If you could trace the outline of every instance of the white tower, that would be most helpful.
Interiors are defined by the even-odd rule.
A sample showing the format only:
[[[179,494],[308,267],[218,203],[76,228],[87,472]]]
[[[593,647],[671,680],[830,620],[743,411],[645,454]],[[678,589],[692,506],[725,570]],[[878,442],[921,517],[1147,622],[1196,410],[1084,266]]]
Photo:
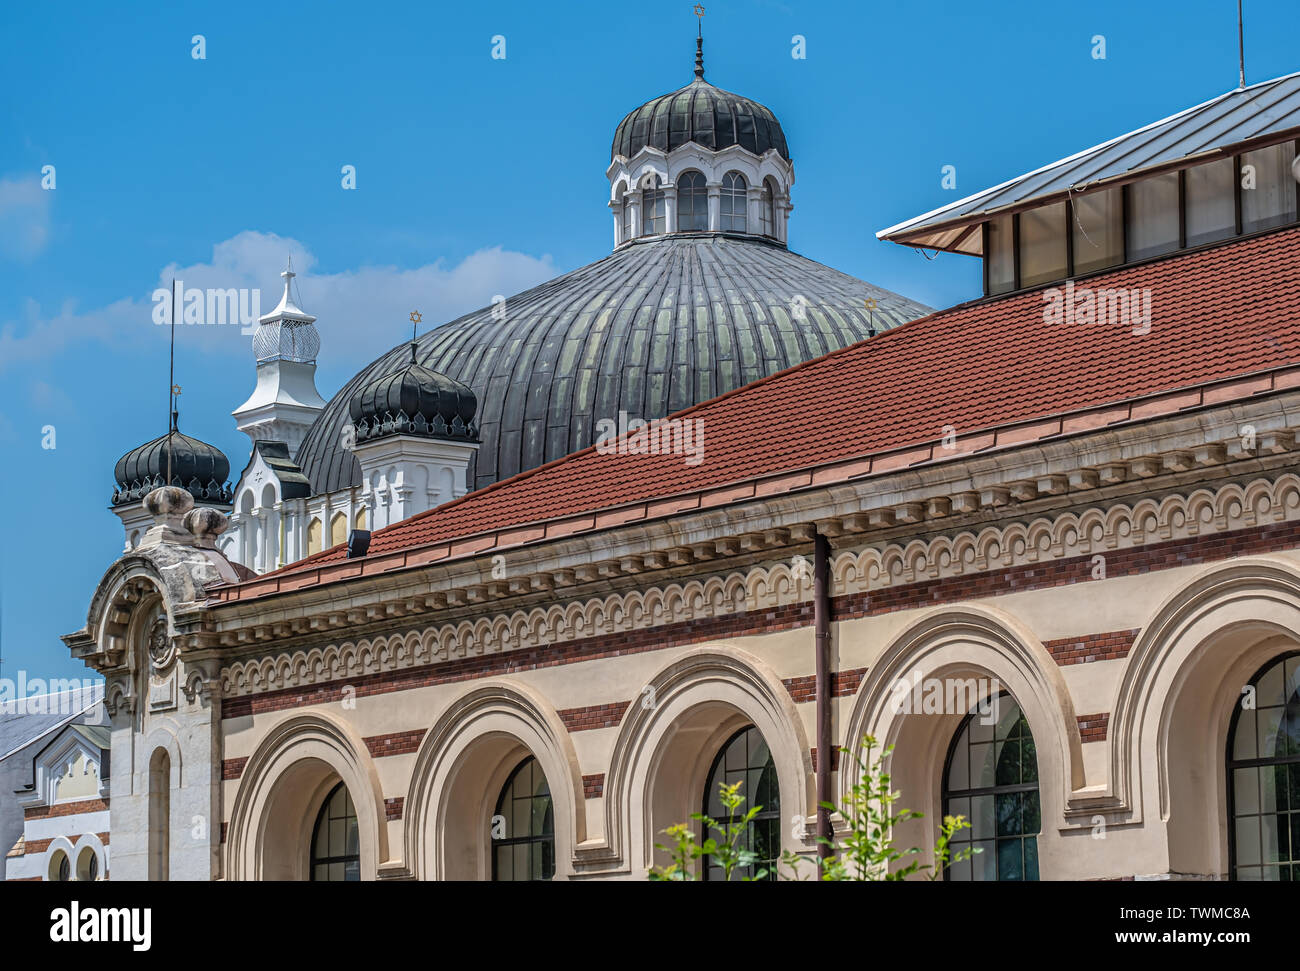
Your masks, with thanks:
[[[304,312],[293,303],[290,292],[291,281],[295,275],[289,268],[281,274],[285,281],[284,293],[278,305],[269,313],[260,317],[253,343],[257,361],[257,383],[251,397],[233,413],[238,427],[255,443],[259,440],[282,442],[288,446],[290,455],[294,455],[316,417],[326,404],[317,391],[314,380],[320,341],[314,325],[315,317]]]

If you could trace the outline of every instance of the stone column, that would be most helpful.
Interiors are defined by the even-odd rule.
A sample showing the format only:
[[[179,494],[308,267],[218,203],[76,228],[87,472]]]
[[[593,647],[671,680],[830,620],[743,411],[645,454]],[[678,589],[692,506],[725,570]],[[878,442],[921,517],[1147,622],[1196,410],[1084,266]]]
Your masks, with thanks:
[[[708,229],[712,232],[720,232],[720,205],[721,183],[709,183],[706,184],[708,208]]]
[[[763,191],[761,185],[757,187],[749,186],[747,190],[747,209],[746,232],[753,234],[762,234],[762,197]]]
[[[641,216],[642,194],[640,190],[627,192],[625,199],[626,203],[631,206],[630,233],[629,238],[638,238],[641,234]]]
[[[676,184],[664,186],[666,214],[665,229],[666,233],[676,233],[678,228],[677,219],[677,188]]]

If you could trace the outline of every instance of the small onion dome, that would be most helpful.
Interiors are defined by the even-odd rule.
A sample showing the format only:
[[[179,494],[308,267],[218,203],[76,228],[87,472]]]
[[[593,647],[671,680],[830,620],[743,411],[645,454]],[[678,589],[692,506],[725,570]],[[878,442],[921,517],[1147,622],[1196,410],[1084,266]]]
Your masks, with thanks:
[[[116,488],[110,502],[115,507],[139,501],[155,489],[168,485],[184,489],[198,502],[228,504],[232,503],[232,492],[227,482],[230,469],[226,456],[216,447],[183,434],[176,429],[177,415],[173,412],[171,432],[133,449],[118,460],[115,469]],[[171,454],[171,481],[167,482],[168,456],[169,449]]]
[[[362,385],[349,399],[349,414],[359,442],[394,434],[477,441],[478,431],[473,422],[477,409],[477,400],[470,387],[445,375],[422,366],[415,361],[416,344],[411,343],[411,361],[397,370],[383,374]]]
[[[735,145],[761,156],[771,148],[788,162],[790,157],[783,129],[772,111],[760,103],[716,87],[703,79],[702,44],[698,41],[695,79],[684,87],[647,102],[627,115],[616,130],[611,148],[611,159],[620,155],[630,159],[648,145],[668,153],[689,141],[716,152]]]

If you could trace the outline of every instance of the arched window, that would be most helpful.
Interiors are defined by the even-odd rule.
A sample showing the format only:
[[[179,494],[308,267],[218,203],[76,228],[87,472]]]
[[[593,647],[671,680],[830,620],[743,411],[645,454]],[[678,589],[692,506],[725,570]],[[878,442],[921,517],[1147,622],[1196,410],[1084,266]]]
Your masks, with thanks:
[[[951,846],[954,852],[973,847],[983,851],[944,872],[946,878],[961,880],[1035,880],[1039,879],[1036,836],[1042,826],[1035,743],[1021,708],[1009,694],[1002,693],[982,712],[978,706],[967,715],[949,751],[944,773],[943,815],[961,815],[972,825],[958,832]]]
[[[1288,881],[1300,879],[1300,652],[1272,660],[1249,683],[1254,692],[1244,692],[1229,730],[1227,753],[1230,876],[1240,880]],[[1253,708],[1244,706],[1253,695]]]
[[[651,174],[644,181],[644,189],[642,199],[642,235],[652,235],[661,234],[666,231],[666,194],[661,187],[661,183],[657,175]]]
[[[66,853],[59,851],[55,862],[51,869],[55,881],[60,882],[67,882],[71,880],[71,866],[70,861]]]
[[[511,773],[498,799],[492,825],[492,880],[497,881],[528,881],[552,879],[556,869],[553,802],[545,776],[535,758],[529,756]]]
[[[331,546],[336,546],[346,541],[347,537],[347,519],[344,513],[341,512],[334,515],[331,521],[331,538],[330,542]]]
[[[307,551],[309,555],[321,552],[322,548],[322,536],[323,528],[320,518],[313,518],[309,524],[308,528],[307,545]]]
[[[763,181],[760,211],[762,223],[761,230],[762,234],[769,237],[776,238],[775,192],[770,178]]]
[[[684,172],[679,178],[677,184],[677,214],[679,231],[708,231],[708,202],[704,176],[700,172]]]
[[[737,172],[728,172],[722,181],[720,208],[721,217],[720,225],[721,231],[747,232],[747,184],[745,178]]]
[[[93,847],[87,846],[79,852],[77,867],[77,880],[92,882],[96,880],[99,874],[99,861]]]
[[[358,821],[355,808],[345,784],[340,781],[331,791],[319,811],[313,831],[311,846],[311,880],[326,882],[360,881],[360,861]]]
[[[744,838],[746,847],[755,851],[758,858],[756,866],[740,870],[736,876],[752,876],[756,868],[767,868],[767,879],[776,880],[781,848],[779,791],[774,761],[762,735],[753,725],[736,732],[722,747],[710,769],[703,802],[703,812],[718,823],[733,822],[720,801],[719,786],[743,782],[739,792],[746,799],[740,808],[743,813],[756,806],[762,806]],[[722,880],[724,876],[723,869],[706,856],[702,874],[705,880]],[[717,833],[704,833],[702,839],[717,837]]]
[[[368,529],[367,523],[368,519],[367,509],[363,507],[357,511],[354,521],[356,529],[363,530]]]
[[[630,199],[624,198],[622,202],[621,211],[622,228],[621,237],[621,242],[625,242],[631,239],[633,235],[633,220],[632,222],[633,209]]]
[[[148,804],[148,865],[149,879],[153,881],[167,881],[169,876],[170,842],[170,755],[165,749],[159,748],[153,754],[150,760]]]

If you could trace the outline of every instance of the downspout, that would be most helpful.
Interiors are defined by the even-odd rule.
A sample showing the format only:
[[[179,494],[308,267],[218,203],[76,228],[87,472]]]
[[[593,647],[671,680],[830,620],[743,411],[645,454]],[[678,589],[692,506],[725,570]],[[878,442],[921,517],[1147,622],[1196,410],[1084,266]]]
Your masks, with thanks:
[[[831,813],[825,804],[832,802],[831,774],[834,755],[831,724],[832,706],[830,660],[830,628],[831,612],[830,589],[830,549],[828,539],[819,532],[814,535],[814,618],[816,661],[816,789],[819,874],[821,869],[821,862],[831,856],[832,850],[828,842],[832,837]]]

